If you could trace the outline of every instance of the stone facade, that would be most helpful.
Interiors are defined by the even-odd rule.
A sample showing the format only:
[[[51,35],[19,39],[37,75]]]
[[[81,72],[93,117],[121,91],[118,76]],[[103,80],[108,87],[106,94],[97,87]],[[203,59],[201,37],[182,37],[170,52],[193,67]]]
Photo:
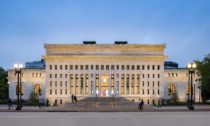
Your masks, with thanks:
[[[71,101],[71,94],[75,95],[80,99],[87,97],[124,97],[138,101],[139,99],[144,99],[145,103],[151,104],[156,103],[158,99],[170,99],[171,90],[169,88],[171,84],[175,85],[175,91],[181,101],[185,101],[187,97],[186,93],[188,78],[186,69],[168,69],[164,70],[164,60],[167,58],[164,53],[165,45],[163,44],[110,44],[96,44],[92,45],[76,44],[45,44],[46,53],[44,57],[46,65],[46,69],[23,69],[23,81],[24,89],[23,98],[27,99],[31,91],[35,89],[35,84],[40,84],[42,89],[42,97],[48,99],[52,103],[62,104]],[[16,85],[14,70],[9,70],[9,78],[10,98],[16,99],[15,89]],[[197,93],[196,91],[196,100],[198,100]],[[172,78],[172,72],[174,76]]]

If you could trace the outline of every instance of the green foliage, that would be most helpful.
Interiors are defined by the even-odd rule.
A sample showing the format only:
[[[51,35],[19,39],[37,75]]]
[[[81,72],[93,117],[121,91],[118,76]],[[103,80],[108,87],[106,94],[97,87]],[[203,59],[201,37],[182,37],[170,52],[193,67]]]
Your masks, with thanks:
[[[8,75],[6,71],[1,67],[0,68],[0,101],[3,100],[8,99],[8,82],[7,77]]]
[[[172,94],[172,99],[171,99],[173,103],[178,103],[179,101],[177,93],[173,93],[175,94]]]
[[[201,82],[202,101],[204,102],[205,102],[205,101],[210,99],[210,54],[209,54],[201,61],[196,61],[198,73],[196,74],[199,76],[199,80],[197,80]]]
[[[31,105],[35,105],[33,106],[38,105],[39,102],[38,95],[32,91],[30,94],[28,101],[28,103]]]

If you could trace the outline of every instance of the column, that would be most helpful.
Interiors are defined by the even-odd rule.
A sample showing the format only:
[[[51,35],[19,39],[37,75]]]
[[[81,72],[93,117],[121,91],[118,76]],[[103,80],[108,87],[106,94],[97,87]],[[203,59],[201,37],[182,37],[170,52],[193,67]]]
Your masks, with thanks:
[[[109,74],[109,79],[108,77],[109,81],[108,79],[109,84],[108,89],[108,95],[111,96],[112,95],[111,92],[111,81],[112,83],[111,78],[111,74]]]
[[[96,74],[94,72],[93,77],[93,94],[96,95]]]
[[[91,95],[91,87],[92,89],[91,84],[91,74],[88,74],[88,90],[89,90],[88,94]]]
[[[119,74],[119,95],[121,95],[121,74]]]
[[[80,94],[81,88],[81,74],[78,74],[78,93],[80,96],[81,92]]]
[[[83,77],[83,95],[86,95],[86,74],[84,74]]]
[[[117,94],[117,89],[116,78],[116,74],[114,74],[114,81],[113,79],[114,83],[114,95]]]
[[[126,74],[124,74],[124,93],[126,96],[126,86],[127,88],[126,83]]]
[[[98,82],[99,87],[98,90],[98,96],[101,96],[101,74],[98,74],[99,78],[98,76],[99,80],[98,78],[99,81]]]
[[[136,96],[136,84],[137,78],[137,74],[134,74],[134,93]]]
[[[73,91],[74,89],[73,93],[75,96],[76,92],[76,74],[73,74],[73,83],[72,81],[73,85]]]
[[[129,95],[131,95],[131,88],[132,80],[132,76],[131,75],[133,74],[129,74]]]

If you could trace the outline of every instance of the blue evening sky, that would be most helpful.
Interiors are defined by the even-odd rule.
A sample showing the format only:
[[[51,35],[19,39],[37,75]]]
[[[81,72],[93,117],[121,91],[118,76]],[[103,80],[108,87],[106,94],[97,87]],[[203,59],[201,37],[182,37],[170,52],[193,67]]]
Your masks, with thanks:
[[[39,60],[45,53],[43,45],[45,43],[81,43],[85,40],[94,40],[98,43],[112,43],[117,40],[125,40],[131,43],[142,43],[147,44],[162,43],[166,43],[166,49],[165,54],[168,55],[168,59],[179,63],[182,68],[188,63],[196,59],[202,59],[206,54],[210,53],[210,0],[0,0],[0,65],[6,69],[11,68],[14,63],[22,63],[29,61]]]

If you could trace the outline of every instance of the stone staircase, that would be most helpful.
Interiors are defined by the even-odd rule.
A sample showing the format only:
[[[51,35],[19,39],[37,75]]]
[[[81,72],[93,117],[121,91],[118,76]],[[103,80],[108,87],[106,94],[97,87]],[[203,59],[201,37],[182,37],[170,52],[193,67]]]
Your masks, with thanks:
[[[126,112],[139,111],[138,107],[138,103],[134,102],[131,101],[123,97],[88,97],[86,98],[81,100],[76,103],[69,103],[59,106],[54,109],[57,111],[71,111],[88,112]],[[143,111],[146,110],[153,110],[153,107],[150,105],[144,105],[144,107]]]

